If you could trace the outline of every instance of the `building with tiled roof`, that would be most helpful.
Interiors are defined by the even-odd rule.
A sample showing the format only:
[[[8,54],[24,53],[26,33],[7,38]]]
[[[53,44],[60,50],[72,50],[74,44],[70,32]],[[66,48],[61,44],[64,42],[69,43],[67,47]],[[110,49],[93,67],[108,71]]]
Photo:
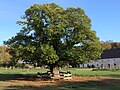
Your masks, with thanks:
[[[103,53],[102,53],[100,58],[96,61],[91,60],[88,64],[80,65],[80,67],[84,67],[82,66],[87,67],[89,64],[89,66],[93,66],[99,68],[120,68],[120,48],[115,48],[117,49],[104,50]]]

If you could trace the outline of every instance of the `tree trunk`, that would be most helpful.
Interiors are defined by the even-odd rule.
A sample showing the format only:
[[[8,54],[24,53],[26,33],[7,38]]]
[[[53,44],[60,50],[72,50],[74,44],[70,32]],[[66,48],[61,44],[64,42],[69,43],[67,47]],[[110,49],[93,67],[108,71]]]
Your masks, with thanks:
[[[54,79],[59,79],[60,75],[59,74],[59,68],[57,67],[50,67],[50,72],[51,72]]]

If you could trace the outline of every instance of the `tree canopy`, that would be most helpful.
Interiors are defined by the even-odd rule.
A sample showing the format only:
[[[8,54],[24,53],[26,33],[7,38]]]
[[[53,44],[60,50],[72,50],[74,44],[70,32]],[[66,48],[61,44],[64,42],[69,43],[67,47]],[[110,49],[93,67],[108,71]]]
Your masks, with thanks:
[[[22,17],[23,20],[16,22],[23,27],[17,35],[6,41],[4,43],[10,47],[13,52],[12,55],[13,55],[18,59],[25,60],[29,60],[29,61],[34,63],[47,65],[51,68],[65,64],[66,63],[75,64],[87,62],[92,59],[92,60],[96,60],[101,55],[102,49],[102,48],[99,42],[99,38],[96,36],[96,32],[92,30],[91,29],[91,21],[87,15],[85,13],[83,9],[70,7],[66,9],[64,9],[54,3],[50,3],[52,4],[46,4],[42,5],[38,4],[35,4],[26,10],[24,15]],[[63,64],[59,64],[62,63],[64,63]]]

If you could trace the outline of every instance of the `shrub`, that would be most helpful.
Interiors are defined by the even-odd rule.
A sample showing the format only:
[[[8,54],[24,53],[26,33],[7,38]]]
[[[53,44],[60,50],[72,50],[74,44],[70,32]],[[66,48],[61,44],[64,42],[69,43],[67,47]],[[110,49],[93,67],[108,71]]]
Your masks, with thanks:
[[[23,67],[26,69],[32,69],[32,66],[28,64],[27,64]]]

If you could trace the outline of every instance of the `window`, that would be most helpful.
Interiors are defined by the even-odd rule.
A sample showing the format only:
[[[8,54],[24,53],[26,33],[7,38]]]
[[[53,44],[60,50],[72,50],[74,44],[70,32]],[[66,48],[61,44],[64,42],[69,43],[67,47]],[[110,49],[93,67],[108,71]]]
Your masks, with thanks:
[[[103,68],[103,64],[101,64],[101,68]]]
[[[114,63],[114,66],[116,66],[116,63]]]
[[[114,68],[116,68],[116,63],[114,63]]]
[[[110,64],[108,64],[108,68],[110,68]]]

